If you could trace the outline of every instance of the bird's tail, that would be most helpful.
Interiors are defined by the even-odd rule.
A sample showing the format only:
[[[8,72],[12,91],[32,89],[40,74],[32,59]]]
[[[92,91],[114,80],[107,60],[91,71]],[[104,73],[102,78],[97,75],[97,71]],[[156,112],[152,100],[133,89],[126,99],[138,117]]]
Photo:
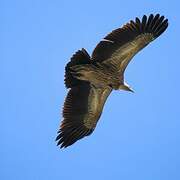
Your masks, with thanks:
[[[72,57],[69,63],[66,65],[65,70],[65,79],[64,79],[66,87],[68,88],[72,88],[71,87],[84,83],[82,81],[77,79],[78,78],[73,77],[72,72],[71,74],[72,70],[71,67],[78,65],[85,64],[90,64],[91,62],[90,57],[86,50],[83,47],[83,49],[76,52]]]

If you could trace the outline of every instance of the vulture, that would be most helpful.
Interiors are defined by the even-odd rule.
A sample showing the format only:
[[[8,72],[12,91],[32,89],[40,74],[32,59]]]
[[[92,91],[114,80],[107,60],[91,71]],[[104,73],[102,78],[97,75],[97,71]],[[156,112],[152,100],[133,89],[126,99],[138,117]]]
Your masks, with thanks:
[[[56,140],[59,147],[65,148],[71,145],[80,139],[91,134],[94,130],[101,115],[105,103],[112,90],[123,90],[133,92],[130,86],[124,81],[124,73],[127,66],[136,53],[137,53],[151,42],[161,35],[165,31],[168,26],[168,19],[158,14],[155,15],[151,14],[148,16],[144,15],[141,20],[136,17],[134,21],[132,19],[130,22],[119,28],[114,30],[102,39],[97,45],[90,56],[87,51],[83,48],[75,53],[65,67],[65,85],[69,90],[69,91],[65,100],[62,113],[63,117]]]

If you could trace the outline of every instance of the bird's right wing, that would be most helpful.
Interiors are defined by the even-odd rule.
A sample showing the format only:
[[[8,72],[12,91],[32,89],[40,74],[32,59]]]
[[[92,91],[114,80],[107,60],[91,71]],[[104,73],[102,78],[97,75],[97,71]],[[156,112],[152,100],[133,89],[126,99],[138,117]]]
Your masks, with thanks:
[[[131,21],[122,27],[117,29],[113,31],[109,34],[97,45],[92,54],[92,59],[97,62],[100,62],[117,67],[118,71],[120,72],[124,72],[128,64],[134,55],[147,45],[152,41],[158,37],[165,31],[168,26],[168,20],[158,14],[154,16],[152,14],[148,17],[144,15],[141,21],[138,17],[135,21]]]
[[[87,136],[91,134],[95,128],[98,121],[101,115],[104,104],[107,98],[111,92],[113,90],[109,87],[105,88],[97,88],[92,86],[88,83],[83,83],[83,84],[72,87],[69,91],[64,104],[63,113],[63,121],[61,122],[60,129],[58,132],[58,135],[56,139],[58,143],[57,142],[57,146],[61,144],[61,148],[69,146],[85,136]]]

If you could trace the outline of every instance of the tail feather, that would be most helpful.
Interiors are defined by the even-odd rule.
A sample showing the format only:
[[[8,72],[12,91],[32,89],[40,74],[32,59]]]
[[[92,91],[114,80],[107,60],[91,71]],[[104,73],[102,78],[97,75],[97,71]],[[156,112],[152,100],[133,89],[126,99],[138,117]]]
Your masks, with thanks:
[[[83,83],[83,81],[79,80],[76,78],[72,76],[71,71],[72,71],[71,68],[72,66],[84,64],[90,64],[91,62],[90,57],[86,50],[83,47],[83,49],[76,52],[72,57],[69,63],[66,65],[65,70],[65,84],[67,88],[71,88],[77,85],[79,85]]]

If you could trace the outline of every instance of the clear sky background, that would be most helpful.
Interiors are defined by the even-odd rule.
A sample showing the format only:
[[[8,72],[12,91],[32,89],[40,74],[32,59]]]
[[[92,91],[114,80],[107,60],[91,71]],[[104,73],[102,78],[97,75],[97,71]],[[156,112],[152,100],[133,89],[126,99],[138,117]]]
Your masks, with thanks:
[[[180,85],[179,81],[180,63],[179,53],[180,49],[180,14],[179,10],[180,4],[179,0],[169,1],[162,0],[149,2],[140,0],[135,1],[105,0],[78,1],[58,0],[0,0],[0,79],[1,84],[0,89],[0,120],[1,124],[0,139],[0,180],[7,180],[90,180],[94,179],[101,180],[117,179],[128,180],[180,180]],[[112,30],[135,18],[149,13],[159,13],[166,16],[169,20],[170,25],[166,32],[137,55],[128,67],[126,74],[126,80],[135,90],[135,94],[122,91],[114,91],[107,100],[103,113],[95,131],[91,136],[83,139],[67,149],[60,149],[56,146],[55,139],[61,118],[61,110],[67,91],[64,86],[64,68],[69,59],[75,51],[84,47],[91,53],[96,44],[108,33]]]

